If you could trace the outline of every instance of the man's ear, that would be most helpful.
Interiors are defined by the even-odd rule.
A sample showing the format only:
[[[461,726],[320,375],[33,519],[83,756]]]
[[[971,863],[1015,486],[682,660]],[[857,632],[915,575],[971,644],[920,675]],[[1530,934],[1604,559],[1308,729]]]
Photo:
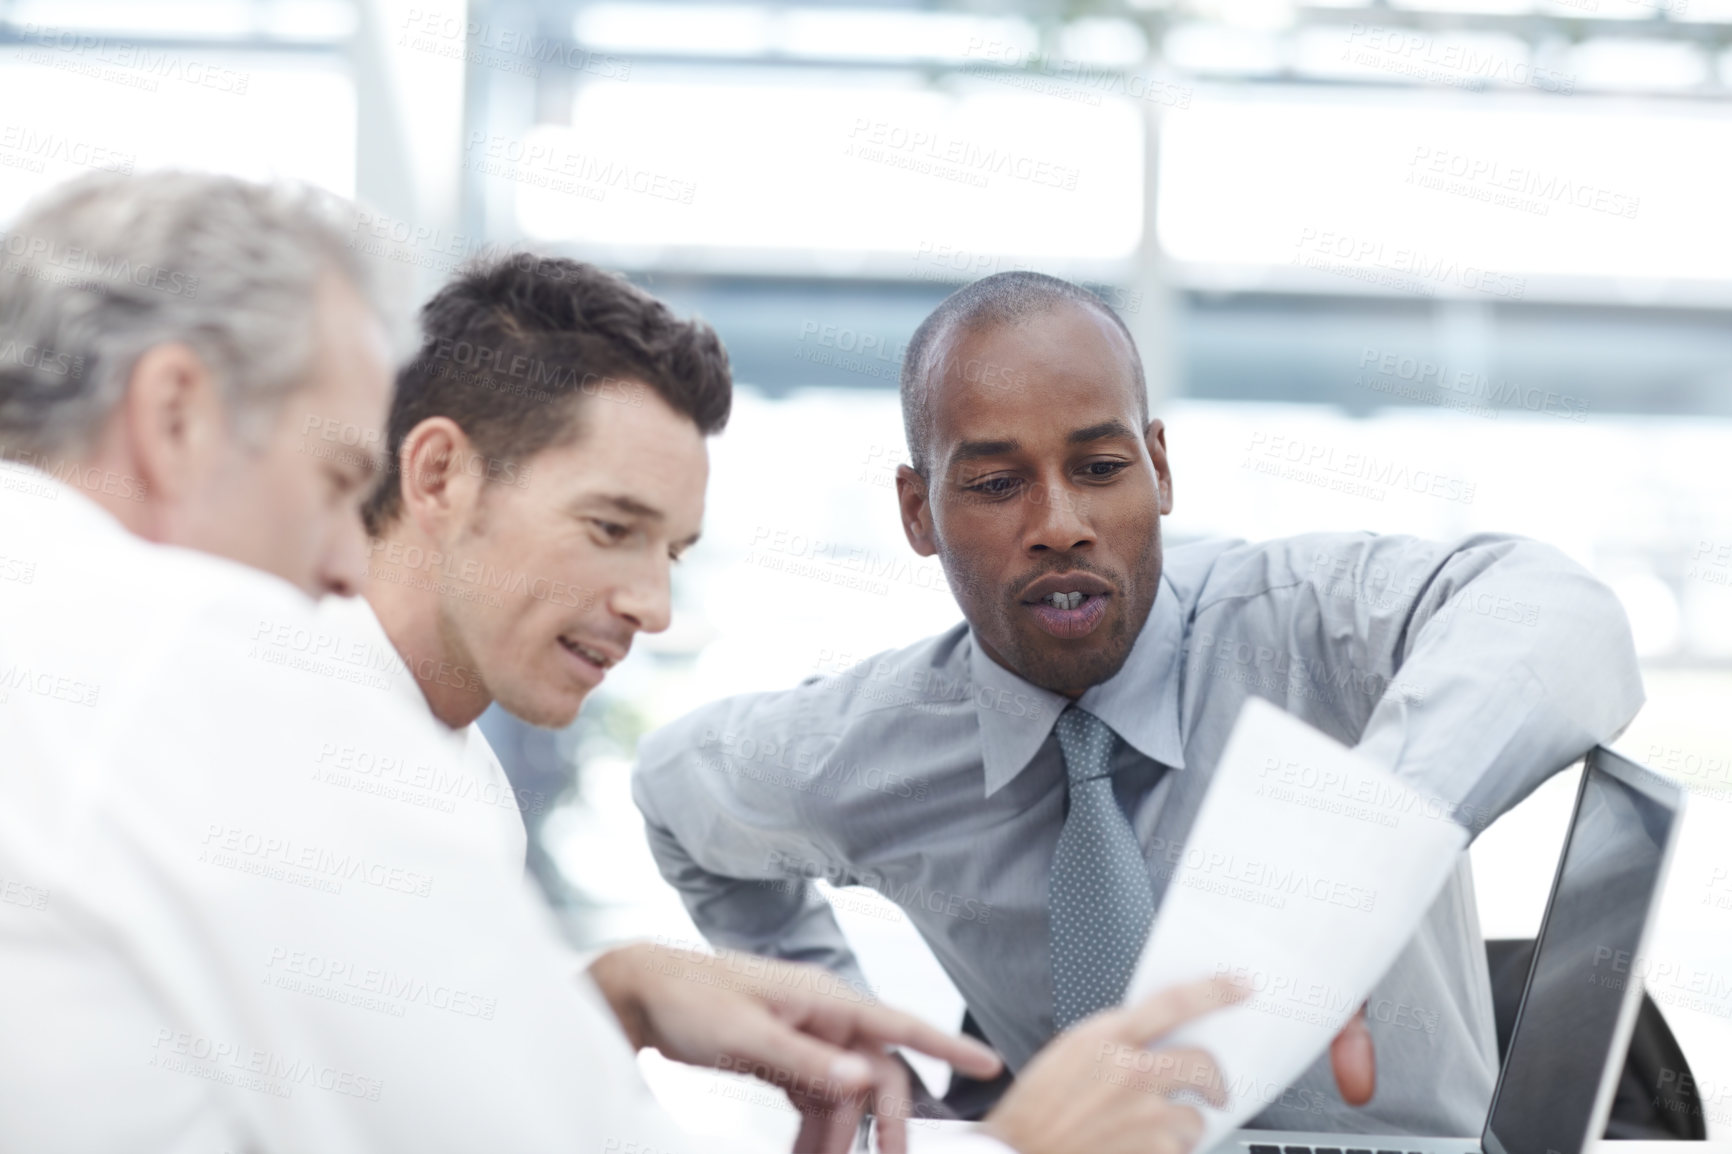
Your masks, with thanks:
[[[1145,432],[1145,442],[1156,472],[1159,497],[1159,510],[1162,515],[1170,515],[1173,508],[1173,488],[1164,437],[1164,424],[1159,418],[1152,418]]]
[[[908,466],[902,465],[897,469],[896,484],[900,513],[906,537],[914,551],[921,556],[934,556],[937,552],[932,523],[927,479]]]
[[[173,502],[197,488],[207,474],[214,458],[232,436],[214,375],[191,347],[180,342],[153,346],[137,359],[129,376],[121,414],[129,457],[146,490]]]
[[[448,417],[429,417],[413,427],[406,435],[397,454],[395,479],[407,518],[437,539],[443,536],[441,529],[454,523],[466,523],[478,498],[479,478],[466,465],[474,453],[471,442],[459,425]]]

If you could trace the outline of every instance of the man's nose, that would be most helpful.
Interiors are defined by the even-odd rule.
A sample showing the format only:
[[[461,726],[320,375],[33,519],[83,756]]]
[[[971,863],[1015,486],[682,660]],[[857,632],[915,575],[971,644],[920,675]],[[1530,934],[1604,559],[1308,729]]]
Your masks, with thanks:
[[[657,565],[653,564],[632,580],[617,587],[610,598],[610,607],[614,613],[632,623],[636,630],[648,633],[657,633],[666,630],[671,622],[671,567],[665,563]]]
[[[1046,484],[1029,488],[1023,498],[1029,507],[1024,547],[1030,552],[1051,551],[1064,552],[1092,545],[1093,535],[1080,501],[1072,490],[1062,485]]]
[[[333,594],[343,596],[356,596],[362,591],[366,574],[368,537],[357,513],[352,514],[333,527],[317,573],[315,594]]]

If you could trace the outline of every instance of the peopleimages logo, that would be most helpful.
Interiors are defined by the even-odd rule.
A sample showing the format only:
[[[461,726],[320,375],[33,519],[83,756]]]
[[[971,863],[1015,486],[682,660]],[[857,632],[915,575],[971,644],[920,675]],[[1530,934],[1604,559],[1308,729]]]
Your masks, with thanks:
[[[1255,995],[1255,999],[1245,1004],[1251,1009],[1279,1017],[1322,1025],[1345,1018],[1363,1006],[1369,1019],[1394,1028],[1436,1035],[1442,1017],[1438,1011],[1387,998],[1366,998],[1312,979],[1217,962],[1215,977],[1231,977]]]
[[[402,1005],[415,1004],[465,1017],[492,1020],[497,1012],[498,998],[383,968],[335,958],[317,953],[273,946],[265,964],[266,978],[279,988],[336,1001],[351,1001],[363,1008],[375,1008],[367,999],[378,999],[391,1008],[390,1016],[402,1016]]]
[[[0,260],[0,271],[58,284],[69,284],[84,281],[101,282],[113,285],[127,284],[189,299],[197,297],[199,278],[184,273],[143,262],[135,263],[124,257],[104,256],[79,246],[65,244],[49,238],[14,232],[0,234],[0,255],[11,259]]]
[[[1367,346],[1362,351],[1358,367],[1382,378],[1394,378],[1468,401],[1479,402],[1512,410],[1518,409],[1577,422],[1586,420],[1589,404],[1581,398],[1531,386],[1523,386],[1468,368],[1455,368],[1442,361],[1385,351]]]
[[[13,878],[0,877],[0,902],[32,910],[39,911],[46,909],[51,897],[51,891],[42,887],[22,882]]]
[[[854,885],[866,886],[905,910],[923,911],[967,921],[989,922],[993,911],[989,902],[936,888],[928,889],[913,881],[896,882],[877,870],[868,868],[857,875],[848,874],[828,864],[772,850],[766,864],[768,868],[780,870],[791,878],[803,881],[822,880],[839,889]]]
[[[129,175],[134,171],[137,156],[51,132],[39,131],[24,125],[9,123],[0,126],[0,149],[21,154],[34,163],[33,171],[43,172],[46,160]]]
[[[385,890],[426,898],[431,892],[433,878],[426,874],[372,860],[356,854],[230,826],[209,824],[198,859],[205,864],[256,874],[326,892],[340,893],[343,881],[354,881]]]
[[[1526,287],[1526,279],[1380,238],[1302,227],[1291,263],[1423,296],[1435,295],[1437,285],[1509,299],[1523,299]]]
[[[30,62],[151,92],[158,92],[164,79],[227,95],[246,96],[251,74],[185,56],[173,51],[121,39],[94,35],[90,32],[27,22],[17,26],[26,42],[38,50],[25,54]]]
[[[706,751],[719,750],[721,760],[712,763],[715,768],[751,777],[757,770],[781,770],[789,772],[767,780],[806,791],[816,788],[821,795],[831,796],[839,786],[858,786],[870,791],[913,800],[925,800],[929,790],[928,778],[912,778],[898,771],[856,762],[808,747],[795,748],[794,741],[777,742],[773,738],[757,739],[750,735],[712,729],[704,733],[699,748]]]
[[[1298,437],[1255,431],[1248,444],[1243,468],[1267,475],[1381,501],[1391,492],[1408,492],[1471,505],[1476,495],[1476,482],[1412,465],[1402,460]]]
[[[82,376],[84,360],[82,356],[59,351],[30,343],[8,339],[0,344],[0,364],[15,364],[25,368],[35,369],[53,376],[66,377]]]
[[[291,1097],[295,1088],[305,1086],[376,1102],[382,1095],[382,1080],[265,1049],[164,1027],[158,1030],[148,1064],[152,1067],[284,1098]]]
[[[1150,847],[1162,864],[1157,871],[1162,878],[1174,877],[1182,863],[1184,872],[1177,880],[1191,888],[1273,908],[1284,908],[1287,897],[1305,898],[1361,912],[1371,912],[1375,907],[1378,891],[1319,875],[1300,867],[1241,857],[1156,837]]]

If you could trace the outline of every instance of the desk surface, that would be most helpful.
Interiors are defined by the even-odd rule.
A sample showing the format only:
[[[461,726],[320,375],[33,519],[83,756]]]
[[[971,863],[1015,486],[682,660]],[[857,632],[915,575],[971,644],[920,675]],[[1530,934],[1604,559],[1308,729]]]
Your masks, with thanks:
[[[1686,1147],[1704,1154],[1719,1154],[1723,1151],[1732,1153],[1732,1138],[1710,1138],[1704,1142],[1608,1142],[1601,1140],[1588,1148],[1588,1154],[1594,1154],[1598,1151],[1607,1154],[1665,1154],[1669,1150],[1675,1154]]]
[[[1585,1154],[1680,1154],[1686,1148],[1694,1154],[1732,1154],[1732,1139],[1712,1139],[1698,1142],[1658,1141],[1624,1141],[1602,1140],[1591,1144]],[[920,1134],[965,1132],[977,1128],[975,1123],[928,1120],[910,1120],[910,1132],[917,1150]],[[878,1151],[875,1140],[871,1149]]]

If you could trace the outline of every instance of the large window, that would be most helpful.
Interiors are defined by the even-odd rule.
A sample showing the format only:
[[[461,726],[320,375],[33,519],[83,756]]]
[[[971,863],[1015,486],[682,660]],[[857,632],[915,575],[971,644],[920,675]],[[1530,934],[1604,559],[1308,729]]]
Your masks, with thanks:
[[[471,135],[466,161],[515,198],[520,224],[532,238],[575,242],[603,258],[642,267],[679,254],[679,263],[734,270],[911,275],[918,260],[959,280],[973,259],[1055,261],[1090,272],[1121,267],[1136,251],[1142,228],[1143,140],[1138,111],[1124,103],[1078,104],[975,81],[937,88],[892,76],[855,79],[761,72],[697,80],[634,74],[629,81],[593,80],[579,89],[569,126],[544,124],[516,137]]]
[[[1375,290],[1508,301],[1565,292],[1580,299],[1726,299],[1732,259],[1732,230],[1724,225],[1724,191],[1732,181],[1732,124],[1724,105],[1509,96],[1212,87],[1164,124],[1157,235],[1168,253],[1195,266],[1198,283],[1310,287],[1322,291]]]

